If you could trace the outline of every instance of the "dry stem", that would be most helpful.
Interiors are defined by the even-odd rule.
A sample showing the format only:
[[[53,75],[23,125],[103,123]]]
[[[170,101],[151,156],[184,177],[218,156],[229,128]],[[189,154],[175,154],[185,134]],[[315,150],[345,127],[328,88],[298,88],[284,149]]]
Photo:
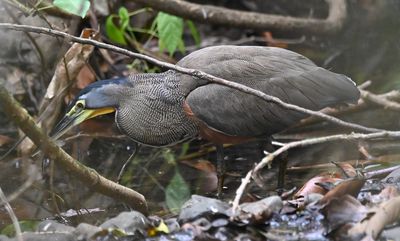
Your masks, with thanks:
[[[66,170],[73,172],[76,177],[89,187],[98,192],[124,202],[140,212],[147,213],[147,205],[144,196],[133,190],[118,184],[107,179],[99,174],[94,170],[87,167],[75,160],[65,152],[46,135],[35,123],[32,117],[30,117],[26,110],[20,106],[18,102],[8,93],[4,86],[0,85],[0,102],[3,108],[4,113],[41,149],[45,155],[54,160]]]

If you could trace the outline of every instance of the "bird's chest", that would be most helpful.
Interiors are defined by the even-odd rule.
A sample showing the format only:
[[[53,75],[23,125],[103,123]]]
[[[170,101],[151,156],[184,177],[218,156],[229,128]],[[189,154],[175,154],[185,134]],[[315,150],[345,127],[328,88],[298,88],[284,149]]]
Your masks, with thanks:
[[[143,93],[136,93],[136,95],[131,97],[129,102],[123,102],[117,110],[116,121],[120,130],[137,142],[148,145],[155,146],[165,146],[170,145],[192,138],[197,135],[197,126],[185,116],[182,106],[185,98],[177,93],[172,93],[164,89],[155,88]]]

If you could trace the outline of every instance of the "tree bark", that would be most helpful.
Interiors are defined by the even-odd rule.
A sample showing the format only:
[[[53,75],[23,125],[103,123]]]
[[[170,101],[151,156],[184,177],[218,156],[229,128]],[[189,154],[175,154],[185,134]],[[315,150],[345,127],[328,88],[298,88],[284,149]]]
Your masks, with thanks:
[[[333,34],[341,30],[347,17],[347,7],[346,0],[326,0],[329,6],[329,14],[326,19],[302,18],[259,13],[235,10],[209,5],[196,4],[181,0],[130,0],[163,12],[200,22],[241,28],[247,28],[266,31],[269,30],[276,30],[290,32],[298,32],[316,34]]]
[[[4,113],[36,144],[42,152],[66,170],[71,171],[75,177],[76,177],[90,188],[100,193],[124,202],[133,208],[147,215],[147,204],[143,195],[133,190],[118,184],[107,179],[99,174],[94,170],[85,166],[74,159],[58,146],[38,127],[33,119],[7,91],[4,86],[0,85],[0,104]]]

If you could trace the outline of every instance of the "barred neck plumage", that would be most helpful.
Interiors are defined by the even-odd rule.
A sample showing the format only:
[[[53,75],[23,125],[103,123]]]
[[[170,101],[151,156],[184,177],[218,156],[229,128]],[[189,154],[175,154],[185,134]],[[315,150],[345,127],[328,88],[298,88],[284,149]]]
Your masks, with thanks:
[[[189,121],[183,110],[183,105],[186,93],[181,89],[180,82],[175,72],[171,71],[158,74],[144,74],[134,75],[129,78],[128,83],[124,88],[119,90],[123,92],[119,100],[116,116],[116,121],[120,130],[134,140],[140,143],[153,146],[163,146],[170,145],[195,137],[198,132],[198,128],[193,122]]]

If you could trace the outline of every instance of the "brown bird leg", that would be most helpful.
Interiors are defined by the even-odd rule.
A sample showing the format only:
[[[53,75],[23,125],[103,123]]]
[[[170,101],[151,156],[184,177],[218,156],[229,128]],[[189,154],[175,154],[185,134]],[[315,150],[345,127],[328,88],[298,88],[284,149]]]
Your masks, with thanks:
[[[225,175],[226,168],[225,165],[224,154],[223,145],[221,144],[216,144],[217,163],[217,177],[218,181],[217,186],[217,197],[220,198],[221,198]]]
[[[278,161],[278,170],[277,187],[277,191],[280,192],[283,190],[285,182],[285,178],[288,160],[286,151],[285,153],[283,153],[277,157],[276,156],[276,161]],[[272,142],[273,138],[269,137],[264,141],[264,147],[267,152],[271,153],[275,151],[277,149],[273,146]]]
[[[278,172],[277,189],[278,193],[281,192],[283,192],[285,182],[285,178],[286,174],[288,159],[286,151],[285,153],[283,153],[277,157],[279,163],[278,164]]]

